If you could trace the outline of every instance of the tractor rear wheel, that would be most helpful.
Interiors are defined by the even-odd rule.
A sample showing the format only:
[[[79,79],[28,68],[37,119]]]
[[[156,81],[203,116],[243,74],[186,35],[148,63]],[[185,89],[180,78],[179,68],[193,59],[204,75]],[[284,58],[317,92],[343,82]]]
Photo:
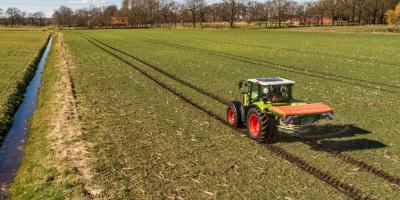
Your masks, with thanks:
[[[242,105],[240,101],[230,101],[227,110],[227,116],[228,122],[230,126],[238,128],[242,128],[243,126],[242,117]]]
[[[266,137],[268,140],[272,140],[272,132],[273,128],[271,127],[273,123],[272,124],[272,119],[269,118],[265,113],[261,112],[261,110],[257,108],[251,108],[248,112],[247,117],[247,121],[248,136],[254,140],[259,141],[265,141]]]

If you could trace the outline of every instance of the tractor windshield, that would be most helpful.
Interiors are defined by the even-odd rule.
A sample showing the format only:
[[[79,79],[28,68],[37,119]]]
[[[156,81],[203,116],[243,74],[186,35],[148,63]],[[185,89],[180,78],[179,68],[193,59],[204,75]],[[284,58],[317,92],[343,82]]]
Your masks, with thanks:
[[[275,85],[271,86],[262,86],[263,98],[267,98],[271,101],[275,103],[285,102],[290,101],[292,97],[291,93],[291,89],[292,85]]]

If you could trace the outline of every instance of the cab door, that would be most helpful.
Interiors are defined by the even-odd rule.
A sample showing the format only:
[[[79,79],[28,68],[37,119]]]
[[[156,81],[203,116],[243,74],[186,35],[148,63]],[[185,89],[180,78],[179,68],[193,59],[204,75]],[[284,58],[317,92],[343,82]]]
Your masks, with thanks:
[[[239,88],[241,92],[242,105],[245,107],[249,106],[251,103],[251,99],[249,98],[251,95],[251,84],[253,83],[246,81],[243,80],[239,82]]]

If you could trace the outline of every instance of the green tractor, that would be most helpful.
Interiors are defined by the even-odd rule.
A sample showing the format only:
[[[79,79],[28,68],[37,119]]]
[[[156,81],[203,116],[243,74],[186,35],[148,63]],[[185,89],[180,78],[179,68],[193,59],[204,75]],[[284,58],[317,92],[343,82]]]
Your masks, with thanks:
[[[253,139],[258,141],[271,140],[274,134],[278,132],[295,133],[304,132],[309,127],[316,124],[323,119],[333,119],[333,109],[322,103],[307,104],[293,98],[293,87],[296,82],[287,79],[276,77],[269,78],[257,78],[239,82],[239,88],[241,92],[241,101],[236,100],[230,101],[227,110],[227,118],[229,123],[232,127],[239,128],[247,127],[248,136]]]

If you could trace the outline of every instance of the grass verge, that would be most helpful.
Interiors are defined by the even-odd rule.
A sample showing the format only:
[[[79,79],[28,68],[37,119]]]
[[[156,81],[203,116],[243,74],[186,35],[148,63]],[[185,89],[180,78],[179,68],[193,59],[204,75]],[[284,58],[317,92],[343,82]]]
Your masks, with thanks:
[[[36,70],[42,56],[46,48],[48,42],[50,38],[50,34],[47,39],[47,40],[39,50],[36,55],[23,74],[22,79],[16,82],[16,86],[13,90],[11,94],[8,96],[4,107],[4,112],[3,110],[2,114],[0,109],[0,142],[2,141],[3,137],[11,126],[12,124],[12,119],[13,115],[18,108],[22,101],[28,85],[34,76]],[[0,107],[1,109],[1,104]]]
[[[66,58],[64,52],[62,39],[62,35],[58,34],[54,39],[53,46],[48,58],[43,75],[41,88],[39,94],[37,109],[34,114],[30,122],[31,124],[28,140],[24,150],[24,158],[10,189],[12,199],[84,199],[89,197],[92,192],[87,186],[87,180],[90,179],[90,171],[87,167],[86,147],[80,138],[80,132],[79,125],[75,123],[76,115],[73,98],[71,84],[68,73]]]

